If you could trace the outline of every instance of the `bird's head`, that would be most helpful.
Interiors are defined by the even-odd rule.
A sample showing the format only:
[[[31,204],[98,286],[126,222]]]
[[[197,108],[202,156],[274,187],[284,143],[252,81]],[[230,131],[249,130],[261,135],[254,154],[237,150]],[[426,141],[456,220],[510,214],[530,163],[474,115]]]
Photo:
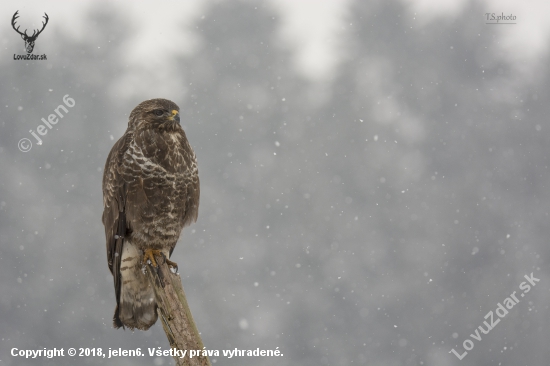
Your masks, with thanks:
[[[134,108],[129,117],[129,129],[146,128],[144,129],[152,128],[170,131],[181,127],[180,122],[179,107],[172,101],[165,99],[153,99],[144,101]]]

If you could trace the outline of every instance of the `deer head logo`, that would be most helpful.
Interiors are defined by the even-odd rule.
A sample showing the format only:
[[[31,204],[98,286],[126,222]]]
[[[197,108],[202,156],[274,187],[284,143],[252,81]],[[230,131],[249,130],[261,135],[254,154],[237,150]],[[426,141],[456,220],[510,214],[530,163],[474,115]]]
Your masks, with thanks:
[[[32,53],[36,40],[40,33],[43,31],[47,24],[49,19],[48,15],[45,12],[45,16],[42,17],[45,18],[45,22],[42,22],[43,26],[41,30],[34,30],[32,35],[30,37],[27,33],[27,30],[23,33],[19,31],[19,25],[16,29],[16,19],[19,18],[17,10],[12,19],[11,23],[14,30],[19,34],[20,34],[25,43],[25,48],[27,53]]]

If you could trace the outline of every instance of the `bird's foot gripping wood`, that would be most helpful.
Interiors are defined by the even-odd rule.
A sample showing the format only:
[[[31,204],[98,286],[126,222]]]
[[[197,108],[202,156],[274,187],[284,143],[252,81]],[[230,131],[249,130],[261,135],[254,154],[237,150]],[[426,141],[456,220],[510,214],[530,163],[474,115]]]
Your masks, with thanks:
[[[162,254],[160,250],[156,249],[146,249],[144,250],[143,259],[143,263],[146,264],[149,260],[153,267],[158,268],[158,265],[155,259],[155,255],[160,255]]]
[[[146,249],[144,250],[143,261],[144,264],[147,264],[148,261],[150,261],[152,266],[158,269],[158,265],[155,259],[156,254],[157,255],[162,255],[165,261],[169,266],[174,268],[177,273],[178,269],[178,264],[168,259],[160,250],[156,249]]]
[[[165,260],[168,265],[173,268],[175,272],[173,273],[177,273],[178,271],[178,265],[177,263],[172,261],[165,257]]]

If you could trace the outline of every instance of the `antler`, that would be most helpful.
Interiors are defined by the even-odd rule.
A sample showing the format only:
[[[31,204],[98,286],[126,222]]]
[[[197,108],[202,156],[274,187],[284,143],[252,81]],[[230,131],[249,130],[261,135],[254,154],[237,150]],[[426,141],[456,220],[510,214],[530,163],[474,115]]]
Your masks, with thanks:
[[[34,38],[38,37],[38,36],[44,29],[48,22],[49,18],[46,12],[44,17],[43,15],[43,18],[45,18],[45,24],[43,21],[43,26],[41,30],[35,35],[36,30],[34,31],[32,36],[31,37],[31,38],[35,37]]]
[[[19,30],[19,25],[16,29],[15,26],[16,25],[15,23],[17,18],[19,18],[18,13],[18,11],[15,11],[17,12],[13,15],[11,24],[12,24],[13,29],[18,33],[23,36],[27,36],[26,31],[25,29],[25,33],[21,33]]]
[[[43,21],[43,26],[41,30],[34,30],[32,35],[28,37],[27,30],[26,28],[24,33],[23,33],[19,31],[19,26],[15,27],[16,25],[15,23],[17,18],[19,18],[18,14],[18,10],[12,17],[12,26],[15,31],[21,35],[31,40],[36,39],[41,32],[43,31],[49,20],[47,13],[44,14],[46,15],[42,17],[45,18],[45,24]]]

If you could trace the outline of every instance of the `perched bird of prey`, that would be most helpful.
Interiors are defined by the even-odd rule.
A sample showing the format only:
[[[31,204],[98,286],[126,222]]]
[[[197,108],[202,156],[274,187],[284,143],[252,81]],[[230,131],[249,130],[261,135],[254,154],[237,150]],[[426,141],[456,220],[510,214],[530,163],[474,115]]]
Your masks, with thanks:
[[[108,156],[103,174],[103,195],[104,209],[102,219],[105,229],[108,266],[113,276],[117,304],[112,322],[115,328],[126,327],[147,330],[157,321],[157,306],[154,293],[142,268],[149,259],[153,266],[157,266],[153,255],[163,253],[169,265],[177,268],[176,264],[169,259],[183,228],[196,220],[198,215],[200,188],[196,157],[180,124],[179,107],[171,101],[164,99],[145,100],[134,108],[129,117],[128,127],[124,135],[115,143]]]

